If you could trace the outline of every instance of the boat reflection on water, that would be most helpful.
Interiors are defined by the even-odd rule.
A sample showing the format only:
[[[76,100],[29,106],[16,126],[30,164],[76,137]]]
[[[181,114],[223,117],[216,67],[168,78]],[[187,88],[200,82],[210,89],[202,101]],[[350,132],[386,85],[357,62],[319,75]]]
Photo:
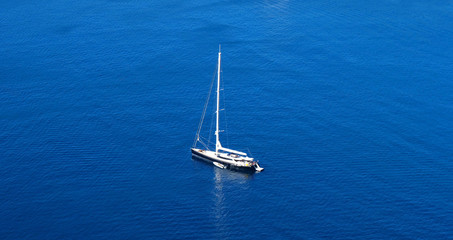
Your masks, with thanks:
[[[212,168],[214,175],[212,180],[213,186],[211,193],[212,195],[212,205],[210,205],[210,213],[213,224],[215,228],[215,234],[217,239],[226,239],[230,238],[235,229],[234,224],[231,220],[231,210],[229,205],[235,197],[231,195],[238,189],[248,190],[250,186],[250,182],[254,179],[254,173],[232,171],[227,169],[223,169],[215,165],[211,162],[204,161],[200,159],[192,157],[193,163],[199,167],[201,166],[205,167]]]
[[[214,182],[213,195],[212,216],[216,230],[216,238],[221,239],[225,239],[230,238],[231,233],[235,230],[234,225],[231,221],[230,211],[228,209],[228,202],[231,203],[231,199],[226,199],[224,192],[225,190],[227,197],[232,187],[238,187],[239,184],[243,188],[249,188],[249,183],[253,178],[253,174],[244,173],[240,172],[235,172],[225,169],[214,167],[214,175],[215,173]]]
[[[225,172],[225,169],[216,168],[214,169],[215,175],[215,187],[213,191],[214,199],[214,204],[212,209],[212,213],[214,220],[214,222],[216,229],[217,238],[226,238],[228,233],[230,230],[228,226],[228,211],[226,211],[226,207],[224,203],[224,198],[222,178],[222,171]]]

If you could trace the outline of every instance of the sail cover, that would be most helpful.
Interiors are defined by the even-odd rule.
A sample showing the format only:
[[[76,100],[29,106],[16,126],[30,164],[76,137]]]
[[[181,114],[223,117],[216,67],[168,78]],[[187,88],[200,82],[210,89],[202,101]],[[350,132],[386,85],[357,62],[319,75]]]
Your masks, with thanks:
[[[218,148],[218,150],[220,150],[228,152],[237,154],[247,156],[247,155],[246,153],[234,150],[222,147]]]

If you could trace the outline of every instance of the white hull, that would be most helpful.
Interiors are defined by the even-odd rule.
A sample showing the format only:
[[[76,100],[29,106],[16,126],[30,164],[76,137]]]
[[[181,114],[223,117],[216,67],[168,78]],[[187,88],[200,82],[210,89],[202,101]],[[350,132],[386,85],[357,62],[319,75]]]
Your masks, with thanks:
[[[221,153],[218,155],[213,151],[191,148],[193,156],[209,162],[213,162],[213,164],[221,168],[235,169],[241,171],[248,171],[259,172],[265,169],[260,167],[258,163],[252,160],[248,160],[251,158],[245,158],[240,156],[236,157],[232,157],[233,154]],[[221,165],[224,166],[225,167],[221,167]]]

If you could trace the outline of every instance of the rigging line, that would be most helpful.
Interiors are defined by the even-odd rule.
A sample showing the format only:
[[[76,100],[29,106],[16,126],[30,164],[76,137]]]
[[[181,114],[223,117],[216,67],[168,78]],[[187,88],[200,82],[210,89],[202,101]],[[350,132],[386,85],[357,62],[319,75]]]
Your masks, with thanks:
[[[200,137],[199,141],[205,141],[209,139],[204,138],[206,137],[201,136]]]
[[[216,105],[214,104],[212,104],[212,108],[211,121],[209,133],[208,146],[212,145],[211,144],[211,137],[214,135],[212,134],[214,123],[216,118],[215,114],[216,116]],[[217,72],[217,67],[214,73],[213,79],[214,81],[216,76],[215,76]],[[215,142],[214,145],[215,147]]]
[[[199,142],[202,142],[207,140],[207,139],[201,136],[200,137]],[[207,149],[208,148],[207,150],[209,150],[209,145],[208,145]],[[205,142],[205,144],[206,144],[206,143]]]
[[[201,135],[200,138],[198,141],[200,143],[207,148],[205,149],[208,150],[210,149],[208,148],[203,140],[205,140]]]
[[[214,114],[215,116],[215,110],[214,112],[215,106],[213,103],[213,113],[211,115],[211,123],[209,133],[208,145],[212,144],[211,143],[212,131],[214,123],[215,118]]]
[[[204,106],[204,107],[201,119],[200,120],[196,136],[195,137],[194,144],[193,142],[193,147],[195,147],[197,142],[199,138],[199,135],[201,130],[205,115],[206,111],[208,105],[212,90],[214,83],[216,71],[214,71],[213,77],[211,83],[210,88],[205,105]]]
[[[229,142],[229,136],[228,125],[226,109],[225,98],[225,94],[226,96],[225,92],[227,92],[224,90],[222,95],[223,99],[223,104],[225,123],[225,130],[227,138],[227,145],[228,149],[230,147]],[[224,87],[224,82],[223,73],[221,77],[222,79],[222,89],[226,89]]]
[[[205,150],[209,150],[209,147],[200,139],[199,142],[207,149]]]
[[[253,157],[251,152],[249,148],[247,147],[248,152],[250,155],[248,156]]]
[[[205,144],[203,143],[205,142],[200,142],[208,151],[209,149],[209,147]]]

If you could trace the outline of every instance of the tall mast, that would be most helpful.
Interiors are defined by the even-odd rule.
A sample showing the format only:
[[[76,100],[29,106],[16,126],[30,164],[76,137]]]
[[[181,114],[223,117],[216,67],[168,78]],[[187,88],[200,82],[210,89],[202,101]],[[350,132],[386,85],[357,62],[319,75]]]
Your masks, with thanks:
[[[220,87],[220,74],[221,56],[220,46],[219,44],[218,62],[218,67],[217,74],[218,72],[217,79],[217,101],[216,120],[216,129],[215,133],[216,137],[216,154],[218,154],[218,151],[221,146],[220,144],[219,137],[219,105]]]

